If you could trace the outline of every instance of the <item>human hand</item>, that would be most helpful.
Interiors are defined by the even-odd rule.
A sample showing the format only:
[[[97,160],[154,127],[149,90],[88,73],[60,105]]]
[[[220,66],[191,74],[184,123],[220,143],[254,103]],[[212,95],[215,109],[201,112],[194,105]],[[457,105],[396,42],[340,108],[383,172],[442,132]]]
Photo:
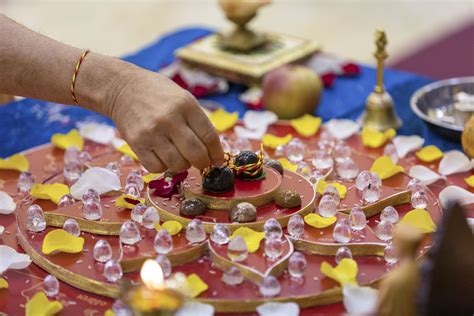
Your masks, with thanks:
[[[108,113],[115,123],[120,133],[137,155],[145,168],[151,172],[162,172],[169,169],[175,172],[186,170],[192,165],[200,169],[204,169],[210,165],[221,165],[224,161],[224,153],[217,132],[193,96],[170,80],[162,75],[135,67],[131,67],[126,71],[122,72],[121,79],[116,80],[106,98]]]

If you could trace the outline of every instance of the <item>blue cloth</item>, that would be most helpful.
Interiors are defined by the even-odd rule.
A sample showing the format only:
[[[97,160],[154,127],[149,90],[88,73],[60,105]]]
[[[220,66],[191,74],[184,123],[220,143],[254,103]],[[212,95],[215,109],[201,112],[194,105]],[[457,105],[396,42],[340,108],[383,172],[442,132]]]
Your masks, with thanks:
[[[60,105],[32,99],[26,99],[0,107],[0,157],[6,157],[15,153],[50,141],[51,134],[59,132],[65,132],[76,126],[78,122],[91,121],[102,122],[113,124],[109,119],[90,111],[77,107]],[[435,144],[444,151],[452,149],[460,149],[460,143],[442,137],[432,130],[412,112],[409,106],[409,98],[415,90],[432,81],[418,75],[388,69],[385,74],[385,86],[394,98],[396,110],[405,124],[397,133],[409,135],[415,134],[424,137],[427,144]],[[349,78],[337,78],[333,88],[325,90],[320,104],[315,114],[326,120],[333,118],[347,118],[356,119],[363,111],[365,100],[372,90],[375,83],[375,68],[362,66],[362,72],[359,77]],[[174,60],[174,50],[213,32],[208,29],[194,27],[184,29],[165,35],[154,43],[123,59],[145,68],[156,71]],[[204,98],[218,102],[225,106],[228,111],[238,111],[241,116],[247,108],[238,99],[239,94],[247,88],[241,85],[232,84],[228,93]]]

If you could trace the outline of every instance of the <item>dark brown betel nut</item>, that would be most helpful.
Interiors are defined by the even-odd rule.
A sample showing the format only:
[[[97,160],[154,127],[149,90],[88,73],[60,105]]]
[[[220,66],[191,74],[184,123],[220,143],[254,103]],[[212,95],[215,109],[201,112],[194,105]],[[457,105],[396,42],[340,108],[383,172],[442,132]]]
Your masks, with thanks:
[[[192,198],[182,201],[180,208],[180,214],[186,216],[196,216],[201,215],[205,213],[207,209],[205,203],[200,200],[196,198]]]
[[[288,208],[292,208],[300,206],[302,202],[300,195],[297,192],[289,190],[285,190],[287,191],[281,191],[276,194],[275,199],[276,204],[281,207]]]
[[[284,174],[284,169],[281,163],[277,160],[271,159],[267,159],[264,163],[265,166],[271,168],[272,168],[278,172],[282,175]]]
[[[237,166],[244,166],[250,164],[256,164],[259,160],[259,158],[256,153],[255,153],[251,151],[244,151],[237,155],[234,160],[234,164]],[[242,173],[238,175],[239,178],[244,179],[256,179],[262,176],[263,171],[263,167],[257,174],[253,175],[253,176]]]
[[[226,167],[212,167],[210,171],[204,176],[202,185],[205,190],[212,192],[218,193],[222,193],[227,192],[233,190],[235,182],[235,177],[233,172],[230,168]]]
[[[241,202],[233,207],[229,214],[231,222],[235,222],[242,223],[255,221],[257,216],[257,212],[256,208],[253,204],[246,202]]]

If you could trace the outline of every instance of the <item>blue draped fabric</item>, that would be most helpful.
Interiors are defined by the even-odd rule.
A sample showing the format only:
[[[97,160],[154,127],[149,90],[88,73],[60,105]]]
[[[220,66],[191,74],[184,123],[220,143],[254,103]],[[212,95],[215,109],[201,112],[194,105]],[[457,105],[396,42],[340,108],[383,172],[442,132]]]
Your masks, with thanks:
[[[113,124],[109,119],[90,111],[77,107],[60,105],[32,99],[25,99],[0,107],[0,157],[6,157],[15,153],[50,141],[51,134],[59,132],[63,133],[77,126],[77,122],[92,121]],[[408,135],[416,134],[425,138],[425,144],[435,144],[444,151],[452,149],[460,149],[459,142],[444,138],[431,129],[410,110],[409,103],[410,97],[415,90],[430,82],[430,79],[413,74],[388,69],[385,74],[385,86],[392,96],[395,102],[396,111],[405,123],[398,133]],[[363,111],[365,100],[374,87],[376,77],[374,68],[362,65],[362,72],[360,76],[351,78],[337,78],[333,88],[325,90],[320,104],[315,113],[325,120],[333,118],[347,118],[356,119]],[[208,29],[194,27],[176,31],[163,36],[154,43],[123,59],[150,70],[156,71],[174,61],[174,50],[213,32]],[[210,96],[202,99],[212,100],[221,103],[229,111],[238,111],[241,116],[247,108],[237,98],[247,88],[241,85],[232,84],[228,93],[221,95]]]

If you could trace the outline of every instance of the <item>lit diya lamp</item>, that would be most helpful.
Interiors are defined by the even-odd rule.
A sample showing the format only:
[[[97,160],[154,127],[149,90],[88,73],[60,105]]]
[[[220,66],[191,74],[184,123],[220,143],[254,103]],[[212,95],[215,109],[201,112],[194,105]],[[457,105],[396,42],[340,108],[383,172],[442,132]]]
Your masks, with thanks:
[[[134,286],[129,289],[125,295],[125,300],[137,316],[144,316],[162,316],[173,315],[183,304],[185,300],[185,296],[179,291],[166,287],[165,285],[163,272],[161,267],[155,260],[149,259],[143,263],[140,274],[143,285]]]

